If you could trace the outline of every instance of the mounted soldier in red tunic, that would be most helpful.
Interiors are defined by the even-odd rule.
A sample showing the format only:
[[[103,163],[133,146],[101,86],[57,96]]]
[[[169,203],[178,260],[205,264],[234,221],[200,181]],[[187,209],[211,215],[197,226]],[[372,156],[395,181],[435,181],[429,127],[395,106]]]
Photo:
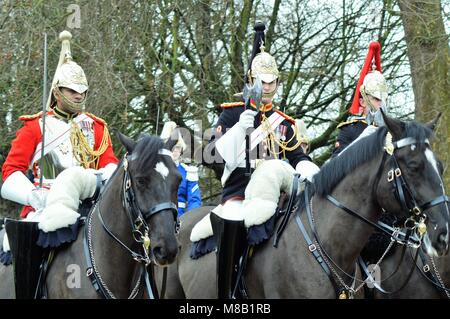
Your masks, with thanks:
[[[76,211],[80,200],[92,196],[92,189],[81,186],[78,175],[89,176],[91,180],[100,179],[104,181],[109,178],[116,168],[118,161],[114,154],[106,122],[90,113],[85,112],[88,84],[84,71],[72,58],[70,47],[71,34],[65,31],[60,34],[62,45],[59,62],[52,82],[51,93],[47,102],[45,114],[41,112],[33,115],[24,115],[19,118],[23,123],[11,145],[11,149],[2,168],[3,183],[0,196],[25,206],[19,216],[35,223],[10,221],[16,230],[28,228],[20,236],[30,237],[28,241],[23,240],[15,242],[14,236],[9,236],[13,256],[15,273],[22,276],[16,276],[16,296],[28,298],[33,296],[28,292],[17,292],[17,278],[27,278],[23,283],[33,288],[36,279],[33,273],[41,260],[35,261],[36,255],[31,253],[35,248],[35,238],[38,227],[45,232],[54,231],[59,228],[73,225],[79,216]],[[77,173],[72,170],[71,178],[62,183],[66,192],[78,185],[79,192],[85,192],[84,198],[76,197],[80,194],[66,194],[60,193],[61,197],[73,196],[74,206],[67,216],[57,210],[52,215],[62,215],[60,220],[45,218],[43,212],[47,206],[47,198],[53,183],[60,174],[76,167],[80,169]],[[63,188],[54,191],[63,192]]]

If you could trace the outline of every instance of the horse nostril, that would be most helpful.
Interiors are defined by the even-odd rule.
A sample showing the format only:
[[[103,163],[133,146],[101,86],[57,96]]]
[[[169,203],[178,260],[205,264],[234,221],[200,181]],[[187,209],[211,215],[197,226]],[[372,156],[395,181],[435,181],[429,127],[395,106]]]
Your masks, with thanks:
[[[153,253],[155,257],[159,260],[163,260],[166,259],[166,252],[164,248],[162,247],[156,247],[153,249]]]

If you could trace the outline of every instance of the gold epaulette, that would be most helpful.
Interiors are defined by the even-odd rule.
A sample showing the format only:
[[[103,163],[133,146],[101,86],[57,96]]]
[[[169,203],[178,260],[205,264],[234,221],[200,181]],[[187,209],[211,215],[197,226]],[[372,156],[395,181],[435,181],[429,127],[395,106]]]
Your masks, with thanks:
[[[37,113],[32,115],[23,115],[19,116],[19,120],[26,121],[32,120],[38,118],[42,115],[43,112],[41,111]]]
[[[281,111],[277,110],[273,110],[282,116],[287,120],[293,124],[295,125],[295,119],[287,115]]]
[[[338,128],[340,128],[347,125],[355,123],[360,122],[367,124],[368,123],[364,120],[360,119],[352,119],[354,120],[350,120],[345,122],[340,123],[337,127]]]
[[[106,121],[99,117],[94,115],[94,114],[87,112],[84,113],[89,116],[95,120],[100,122],[104,125],[107,125]]]
[[[235,102],[227,103],[223,103],[219,106],[222,108],[230,108],[238,106],[244,106],[245,104],[245,103],[241,101],[242,102]]]

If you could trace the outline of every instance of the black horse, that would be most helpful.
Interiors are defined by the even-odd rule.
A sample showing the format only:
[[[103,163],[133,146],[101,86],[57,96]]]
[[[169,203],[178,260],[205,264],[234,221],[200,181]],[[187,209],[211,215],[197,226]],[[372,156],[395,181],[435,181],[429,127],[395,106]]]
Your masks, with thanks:
[[[298,207],[307,207],[310,212],[309,219],[304,209],[298,209],[292,214],[276,249],[269,240],[255,248],[248,262],[245,279],[250,298],[335,298],[354,294],[360,282],[353,283],[356,261],[373,230],[373,225],[379,218],[383,210],[399,218],[409,218],[416,227],[420,221],[428,224],[428,230],[423,239],[425,250],[432,256],[446,255],[448,248],[448,212],[440,205],[428,208],[425,213],[413,214],[414,208],[443,195],[442,186],[430,157],[434,158],[428,140],[432,134],[431,125],[423,125],[414,122],[406,123],[385,116],[386,127],[381,127],[374,133],[349,146],[340,156],[328,162],[314,178],[314,196],[310,198],[303,193],[298,198]],[[170,265],[167,286],[167,298],[216,298],[216,255],[211,253],[196,260],[190,259],[190,233],[194,225],[209,212],[211,208],[201,208],[184,215],[179,239],[182,245],[177,264]],[[312,241],[308,244],[300,229],[301,224]],[[321,263],[316,260],[315,253],[319,256]],[[401,192],[402,196],[396,196],[396,192]],[[328,269],[329,276],[323,268]]]
[[[65,249],[58,250],[50,267],[46,280],[49,298],[123,298],[144,296],[146,265],[153,264],[165,267],[176,259],[179,247],[176,237],[177,193],[181,177],[171,157],[170,151],[175,141],[170,140],[165,144],[159,137],[144,135],[136,142],[118,132],[118,137],[127,150],[127,154],[107,184],[94,208],[87,217],[84,227],[80,229],[76,240]],[[13,270],[10,266],[0,266],[0,298],[14,298]],[[99,293],[95,290],[91,281],[85,274],[86,269],[90,278],[95,278],[99,288]]]

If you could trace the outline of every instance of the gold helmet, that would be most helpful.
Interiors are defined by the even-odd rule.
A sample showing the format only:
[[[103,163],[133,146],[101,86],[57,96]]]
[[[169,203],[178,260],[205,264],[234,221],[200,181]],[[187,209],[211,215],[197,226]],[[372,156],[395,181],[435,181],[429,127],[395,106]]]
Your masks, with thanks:
[[[52,82],[52,92],[55,98],[61,98],[64,108],[70,113],[76,113],[82,111],[85,105],[86,97],[80,102],[74,102],[69,100],[61,93],[60,88],[62,87],[71,89],[81,94],[84,93],[88,90],[88,83],[84,71],[77,63],[73,61],[70,48],[70,40],[73,36],[67,31],[60,32],[59,38],[62,43],[59,62]]]
[[[385,79],[381,72],[375,70],[368,73],[365,77],[363,83],[360,88],[360,92],[364,99],[365,95],[370,95],[386,103],[388,95],[388,87]]]
[[[264,47],[262,44],[260,48],[261,52],[256,55],[253,60],[250,68],[248,77],[251,84],[253,84],[257,76],[265,83],[270,83],[276,80],[277,84],[276,88],[270,93],[263,93],[263,97],[269,98],[273,98],[277,90],[278,86],[279,71],[275,60],[273,56],[268,53],[264,51]]]
[[[84,72],[82,68],[75,62],[71,60],[69,60],[62,64],[57,70],[55,74],[55,80],[54,88],[58,87],[62,87],[69,88],[81,94],[88,90],[88,83]]]
[[[278,79],[279,73],[276,62],[273,56],[268,53],[264,51],[264,47],[261,45],[261,53],[257,54],[253,60],[251,65],[250,74],[250,78],[254,79],[258,75],[263,82],[270,83]]]

